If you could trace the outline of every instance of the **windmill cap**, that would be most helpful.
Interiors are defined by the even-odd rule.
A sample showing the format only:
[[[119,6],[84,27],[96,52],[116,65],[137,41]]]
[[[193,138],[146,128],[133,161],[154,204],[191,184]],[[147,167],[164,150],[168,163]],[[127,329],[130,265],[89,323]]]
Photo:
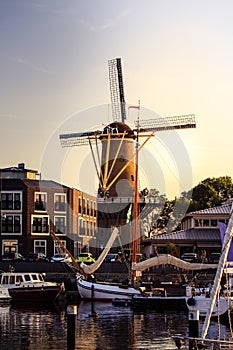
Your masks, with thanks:
[[[114,122],[106,126],[103,130],[103,134],[107,134],[106,135],[110,133],[114,136],[115,133],[116,137],[118,137],[120,136],[116,134],[124,134],[122,133],[126,132],[126,137],[135,138],[135,135],[132,129],[126,124],[122,122]],[[103,136],[99,137],[102,138]]]

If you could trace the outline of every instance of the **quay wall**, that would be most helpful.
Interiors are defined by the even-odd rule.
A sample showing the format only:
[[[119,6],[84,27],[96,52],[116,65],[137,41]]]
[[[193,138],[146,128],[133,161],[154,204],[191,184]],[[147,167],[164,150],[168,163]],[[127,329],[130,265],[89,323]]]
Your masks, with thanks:
[[[39,272],[45,274],[45,279],[50,281],[63,282],[72,290],[75,284],[75,274],[65,263],[55,262],[57,263],[45,262],[24,262],[4,261],[0,261],[0,270],[5,271],[9,271],[12,266],[16,272]],[[168,266],[162,266],[151,268],[148,270],[144,271],[142,277],[143,281],[152,282],[155,286],[159,286],[160,283],[168,281],[173,282],[179,282],[179,284],[184,284],[191,281],[195,282],[199,285],[204,286],[213,282],[216,271],[214,270],[204,270],[198,273],[190,271],[188,272],[181,271]],[[101,281],[119,282],[126,283],[130,276],[126,265],[119,262],[115,262],[113,263],[103,263],[98,270],[94,274],[97,279]]]

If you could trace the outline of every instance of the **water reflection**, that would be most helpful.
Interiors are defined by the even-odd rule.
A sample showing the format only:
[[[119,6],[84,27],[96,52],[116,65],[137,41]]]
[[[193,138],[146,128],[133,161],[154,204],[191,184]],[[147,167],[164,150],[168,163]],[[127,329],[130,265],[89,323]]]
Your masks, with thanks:
[[[75,349],[84,350],[88,350],[121,349],[126,350],[131,349],[135,350],[140,349],[167,349],[171,350],[176,349],[172,336],[178,333],[184,335],[188,335],[188,318],[186,314],[134,313],[129,307],[118,307],[114,306],[110,303],[89,303],[81,302],[78,308],[78,313],[76,319],[76,344]],[[0,327],[1,331],[0,342],[0,346],[1,350],[35,350],[54,350],[67,349],[67,319],[65,309],[52,307],[51,308],[25,305],[21,305],[0,306]],[[216,324],[212,322],[211,327],[212,336],[217,335],[218,329]],[[228,327],[221,325],[222,332],[228,333]],[[93,310],[98,313],[98,318],[92,316]]]

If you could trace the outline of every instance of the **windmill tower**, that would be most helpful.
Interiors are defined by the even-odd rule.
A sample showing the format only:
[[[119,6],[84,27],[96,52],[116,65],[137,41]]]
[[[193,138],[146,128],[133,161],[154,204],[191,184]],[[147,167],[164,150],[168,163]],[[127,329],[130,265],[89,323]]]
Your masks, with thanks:
[[[110,229],[113,225],[125,226],[128,221],[127,214],[132,206],[136,207],[135,202],[138,198],[138,172],[137,160],[138,152],[151,137],[158,131],[189,128],[194,128],[196,125],[194,115],[186,115],[168,118],[135,121],[135,127],[131,128],[125,123],[126,119],[126,111],[123,82],[123,77],[120,57],[108,62],[109,70],[110,91],[112,107],[113,122],[106,126],[103,130],[99,130],[60,135],[60,140],[63,147],[67,147],[89,145],[91,150],[99,182],[97,201],[98,205],[98,228]],[[100,142],[102,151],[100,156],[97,146],[97,157],[94,157],[93,146],[98,144]],[[138,149],[138,142],[140,136],[146,138],[143,144]]]

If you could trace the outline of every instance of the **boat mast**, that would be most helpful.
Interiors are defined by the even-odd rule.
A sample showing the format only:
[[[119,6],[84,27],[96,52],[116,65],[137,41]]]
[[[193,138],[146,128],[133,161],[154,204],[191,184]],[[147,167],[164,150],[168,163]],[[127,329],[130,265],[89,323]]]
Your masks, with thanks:
[[[139,220],[138,222],[139,208],[138,209],[139,202],[138,181],[138,157],[139,151],[138,147],[139,135],[139,119],[140,103],[140,99],[138,102],[138,111],[137,126],[136,135],[135,156],[135,180],[134,201],[134,216],[133,235],[132,256],[132,269],[136,262],[137,243],[138,235],[138,226]],[[136,276],[136,270],[133,270],[133,282],[135,282]]]
[[[227,258],[232,238],[233,234],[233,204],[231,208],[230,218],[226,229],[222,251],[219,262],[217,271],[215,276],[214,283],[211,296],[212,296],[211,302],[209,306],[204,323],[202,330],[202,339],[205,339],[207,334],[213,309],[218,291],[219,291],[221,279],[223,273],[224,267],[227,261]]]

